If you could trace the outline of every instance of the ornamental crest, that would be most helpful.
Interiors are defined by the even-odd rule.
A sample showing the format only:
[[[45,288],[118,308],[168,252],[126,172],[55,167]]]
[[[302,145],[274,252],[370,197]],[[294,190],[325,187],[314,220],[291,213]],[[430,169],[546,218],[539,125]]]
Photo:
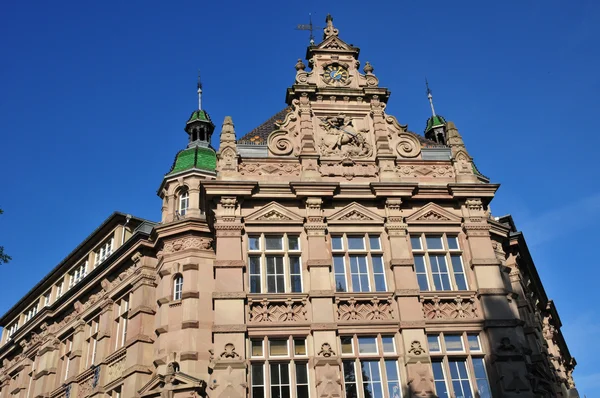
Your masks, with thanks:
[[[373,152],[368,133],[370,129],[361,127],[360,119],[351,117],[342,113],[335,116],[331,116],[318,119],[321,130],[321,136],[319,144],[319,148],[322,154],[328,156],[332,156],[360,158],[371,156]]]

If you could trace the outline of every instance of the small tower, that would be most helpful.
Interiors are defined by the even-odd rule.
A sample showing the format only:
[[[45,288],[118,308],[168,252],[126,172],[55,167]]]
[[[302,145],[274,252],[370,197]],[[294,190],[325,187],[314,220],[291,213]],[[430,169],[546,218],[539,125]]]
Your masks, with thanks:
[[[197,88],[198,96],[198,109],[193,112],[187,121],[184,129],[188,135],[188,143],[186,148],[179,151],[176,156],[170,171],[165,176],[158,193],[163,200],[163,209],[162,222],[170,222],[192,217],[200,217],[203,213],[203,205],[200,195],[200,181],[203,180],[216,178],[216,171],[217,159],[215,151],[210,144],[215,127],[209,115],[202,107],[202,84],[198,76]]]
[[[432,117],[428,118],[424,134],[427,139],[434,141],[442,145],[446,145],[446,121],[444,117],[436,114],[433,103],[432,93],[430,89],[426,80],[427,95],[430,105],[432,113]]]

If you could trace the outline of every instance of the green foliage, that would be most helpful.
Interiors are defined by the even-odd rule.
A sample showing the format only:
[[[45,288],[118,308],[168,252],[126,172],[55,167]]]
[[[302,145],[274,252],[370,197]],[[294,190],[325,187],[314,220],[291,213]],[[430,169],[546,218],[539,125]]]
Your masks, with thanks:
[[[2,246],[0,246],[0,264],[8,263],[12,258],[6,254],[4,252],[4,247]],[[0,210],[0,214],[3,214],[3,210],[1,208]]]

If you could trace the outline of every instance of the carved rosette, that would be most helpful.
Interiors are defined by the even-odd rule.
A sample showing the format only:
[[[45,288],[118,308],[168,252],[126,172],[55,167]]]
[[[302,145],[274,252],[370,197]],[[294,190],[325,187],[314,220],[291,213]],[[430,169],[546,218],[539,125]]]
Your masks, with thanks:
[[[352,297],[348,298],[336,298],[337,316],[337,321],[381,321],[394,319],[394,315],[392,309],[392,300],[390,297],[381,299],[377,297],[371,298],[357,298]]]
[[[460,319],[473,319],[478,318],[476,306],[475,297],[471,296],[441,297],[435,296],[421,299],[423,311],[426,319],[431,320]]]
[[[300,322],[307,321],[307,303],[306,299],[296,299],[289,298],[285,299],[263,299],[259,301],[248,299],[248,315],[249,323],[277,323]]]

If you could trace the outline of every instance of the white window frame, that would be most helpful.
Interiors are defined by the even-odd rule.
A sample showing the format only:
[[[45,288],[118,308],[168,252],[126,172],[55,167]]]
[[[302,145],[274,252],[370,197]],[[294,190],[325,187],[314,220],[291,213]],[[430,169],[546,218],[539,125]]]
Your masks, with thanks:
[[[87,270],[88,262],[86,259],[86,261],[71,271],[69,274],[70,279],[69,284],[69,288],[71,288],[85,278],[87,274]]]
[[[331,245],[334,279],[334,287],[336,291],[353,292],[384,292],[388,290],[388,282],[384,263],[382,243],[380,235],[375,233],[331,233]],[[352,274],[352,258],[363,258],[366,265],[366,272],[361,271],[359,266],[356,267],[357,273]],[[348,243],[350,238],[356,237],[362,237],[363,249],[350,249]],[[375,263],[374,258],[380,258],[382,271],[375,273]],[[381,276],[383,279],[384,290],[377,290],[377,276]],[[342,259],[343,267],[343,273],[336,269],[336,258]],[[337,249],[333,247],[333,240],[341,238],[341,249]],[[342,277],[345,284],[340,291],[338,288],[337,277]],[[376,238],[379,244],[379,248],[371,248],[371,238]],[[353,279],[353,275],[358,275],[358,279],[360,286],[359,290],[354,286]],[[363,288],[361,276],[367,275],[367,288]]]
[[[420,244],[420,248],[412,247],[413,257],[419,256],[423,258],[425,272],[421,272],[417,270],[416,261],[415,262],[415,270],[416,276],[425,274],[427,282],[427,289],[423,289],[419,286],[422,291],[465,291],[469,289],[469,283],[467,273],[464,264],[463,253],[457,233],[443,232],[445,233],[422,233],[411,233],[411,247],[413,239],[418,239]],[[442,256],[445,260],[446,273],[443,273],[439,271],[435,272],[432,266],[432,256]],[[427,237],[441,237],[442,249],[429,249],[427,245]],[[461,272],[455,272],[452,261],[452,257],[459,257],[461,268]],[[461,274],[464,281],[465,289],[458,289],[457,276]],[[448,239],[456,239],[457,249],[449,249]],[[440,275],[447,275],[449,285],[447,289],[444,288],[444,282]],[[435,283],[435,275],[439,276],[442,289],[438,290]]]
[[[114,320],[116,324],[115,343],[115,350],[119,349],[125,345],[127,332],[129,311],[130,309],[131,293],[128,293],[123,296],[119,300],[115,302],[115,310],[116,316]]]
[[[189,191],[188,189],[182,189],[179,194],[178,197],[178,212],[179,216],[184,217],[187,213],[189,209],[190,198]]]
[[[302,248],[301,237],[299,233],[275,233],[271,234],[257,233],[248,233],[247,237],[248,245],[247,256],[248,254],[248,291],[251,293],[270,294],[275,293],[299,293],[304,292],[303,272],[302,261]],[[281,259],[283,269],[283,273],[268,273],[268,264],[269,258]],[[279,237],[281,241],[281,249],[268,249],[266,246],[266,241],[268,237]],[[250,239],[258,239],[259,245],[259,249],[250,249]],[[253,291],[253,281],[260,277],[260,291]],[[274,276],[275,278],[275,291],[269,291],[269,279]],[[296,238],[298,245],[297,249],[290,249],[290,239]],[[250,263],[258,260],[258,273],[253,272],[253,267]],[[283,280],[283,286],[280,290],[277,280],[277,276],[281,276]],[[293,272],[292,265],[297,261],[298,272]],[[299,278],[299,291],[294,289]]]
[[[179,274],[177,274],[173,279],[173,296],[172,296],[174,301],[178,301],[182,299],[183,287],[183,281],[184,283],[183,275]]]
[[[112,236],[104,242],[97,250],[95,254],[96,257],[94,267],[98,266],[100,264],[104,261],[113,253],[114,245],[114,236]]]

